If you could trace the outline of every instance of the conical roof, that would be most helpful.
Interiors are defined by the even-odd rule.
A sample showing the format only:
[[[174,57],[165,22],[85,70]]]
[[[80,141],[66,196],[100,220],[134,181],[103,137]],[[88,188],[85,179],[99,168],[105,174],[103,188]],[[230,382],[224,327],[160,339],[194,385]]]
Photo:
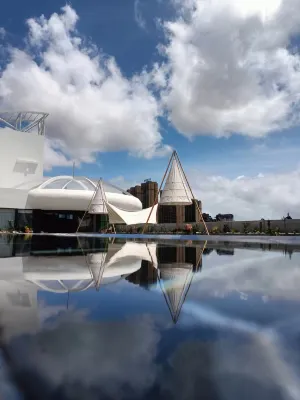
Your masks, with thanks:
[[[192,194],[189,188],[183,171],[181,165],[179,165],[178,160],[173,152],[171,166],[163,189],[160,197],[159,204],[164,205],[188,205],[192,204]]]
[[[105,193],[103,187],[102,180],[100,180],[98,186],[97,190],[89,208],[89,213],[92,214],[108,214],[107,208],[106,205],[107,202]]]
[[[175,263],[171,264],[159,264],[160,278],[160,284],[170,311],[173,322],[176,323],[179,317],[181,309],[192,280],[193,274],[193,265],[186,263]]]

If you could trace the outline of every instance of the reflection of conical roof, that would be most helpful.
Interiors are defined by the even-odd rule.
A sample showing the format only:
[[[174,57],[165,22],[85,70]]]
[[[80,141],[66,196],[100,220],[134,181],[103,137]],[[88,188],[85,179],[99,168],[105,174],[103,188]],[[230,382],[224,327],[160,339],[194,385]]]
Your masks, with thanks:
[[[173,157],[171,165],[166,181],[164,188],[161,194],[159,203],[165,205],[188,205],[192,204],[192,194],[190,191],[183,172],[181,167],[178,162],[175,156]]]
[[[160,264],[159,268],[160,274],[160,281],[161,287],[168,305],[174,323],[176,323],[179,317],[182,306],[190,286],[192,280],[193,274],[193,265],[186,263],[175,263],[171,264]]]
[[[107,253],[105,252],[101,252],[99,253],[92,253],[87,255],[87,262],[91,271],[94,280],[97,288],[99,286],[102,278],[105,267],[105,262]]]
[[[103,187],[102,180],[100,180],[99,183],[97,190],[89,208],[89,213],[92,214],[108,214],[107,208],[106,205],[107,202],[105,193]]]

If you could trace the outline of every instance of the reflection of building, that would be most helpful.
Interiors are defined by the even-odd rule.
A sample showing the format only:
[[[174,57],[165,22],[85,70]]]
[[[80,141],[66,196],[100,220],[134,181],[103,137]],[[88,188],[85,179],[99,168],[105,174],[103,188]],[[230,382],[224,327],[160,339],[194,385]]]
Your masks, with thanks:
[[[31,240],[25,241],[21,236],[16,236],[9,242],[3,242],[0,247],[2,251],[0,267],[0,281],[19,282],[28,281],[45,290],[56,292],[62,292],[81,291],[120,279],[132,274],[140,269],[142,260],[150,261],[156,269],[157,264],[156,257],[156,245],[152,244],[118,241],[110,243],[108,239],[98,238],[94,239],[69,237],[51,237],[33,236]]]
[[[178,245],[176,246],[159,246],[157,250],[157,256],[159,264],[180,263],[188,263],[193,265],[194,272],[200,271],[202,267],[202,256],[203,248],[199,246],[188,246]]]
[[[82,238],[79,243],[76,238],[43,237],[35,236],[30,240],[25,240],[20,236],[14,237],[9,240],[4,240],[5,236],[0,236],[0,322],[2,339],[8,340],[15,335],[36,332],[39,327],[40,310],[38,305],[37,294],[39,290],[55,293],[67,293],[69,298],[69,293],[85,291],[90,288],[99,288],[99,286],[114,283],[135,273],[141,268],[142,259],[145,266],[150,260],[152,267],[156,272],[156,245],[143,243],[123,242],[109,243],[109,239],[92,239]]]
[[[144,260],[143,259],[140,270],[128,276],[126,279],[127,280],[132,283],[137,284],[146,289],[148,289],[154,284],[156,284],[157,280],[157,269],[153,266],[151,262]]]
[[[2,330],[2,337],[4,340],[8,340],[14,336],[25,333],[32,333],[36,331],[39,326],[37,296],[38,288],[30,282],[22,281],[8,281],[0,280],[0,323]]]

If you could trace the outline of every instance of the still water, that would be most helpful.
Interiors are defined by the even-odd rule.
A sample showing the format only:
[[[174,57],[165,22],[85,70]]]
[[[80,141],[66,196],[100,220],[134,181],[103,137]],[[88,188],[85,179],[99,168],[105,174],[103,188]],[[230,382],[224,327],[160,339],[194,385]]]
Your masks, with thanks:
[[[300,246],[224,242],[214,243],[131,241],[95,238],[23,237],[2,237],[0,242],[0,399],[62,399],[66,400],[131,399],[208,399],[217,400],[300,399],[300,361],[299,344],[300,322]]]

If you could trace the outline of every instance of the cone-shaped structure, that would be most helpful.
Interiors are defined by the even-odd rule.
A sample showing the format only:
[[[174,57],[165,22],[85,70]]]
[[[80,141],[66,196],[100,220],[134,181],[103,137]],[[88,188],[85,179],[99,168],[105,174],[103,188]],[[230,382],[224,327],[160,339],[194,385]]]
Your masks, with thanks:
[[[170,311],[173,322],[176,323],[178,320],[182,306],[190,286],[193,276],[193,265],[186,263],[175,263],[171,264],[159,264],[160,278],[160,284],[163,292]]]
[[[108,214],[106,203],[107,203],[106,196],[103,187],[102,180],[100,180],[98,186],[97,190],[92,201],[91,202],[88,213],[92,214]]]
[[[91,253],[87,255],[87,263],[89,267],[94,281],[97,288],[99,287],[100,283],[101,282],[105,267],[105,262],[107,254],[106,252],[101,252],[97,253]]]
[[[175,151],[172,155],[172,159],[168,175],[166,179],[165,185],[163,189],[160,197],[159,204],[164,205],[188,205],[192,204],[192,198],[193,196],[186,181],[184,173],[181,166],[178,161]]]

